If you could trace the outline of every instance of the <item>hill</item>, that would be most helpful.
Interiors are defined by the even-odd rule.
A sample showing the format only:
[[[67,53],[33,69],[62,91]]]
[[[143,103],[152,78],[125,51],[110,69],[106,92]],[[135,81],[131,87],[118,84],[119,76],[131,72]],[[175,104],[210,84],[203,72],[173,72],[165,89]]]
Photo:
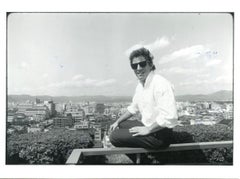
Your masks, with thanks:
[[[48,95],[42,96],[44,95],[40,96],[20,95],[8,95],[8,101],[11,102],[24,102],[28,100],[31,101],[35,101],[36,97],[37,98],[41,100],[53,100],[53,101],[58,103],[69,102],[69,101],[73,102],[92,101],[101,103],[116,102],[131,102],[132,98],[133,97],[127,96],[104,96],[100,95],[94,96],[46,96]],[[233,96],[232,91],[223,90],[221,91],[217,91],[217,92],[206,95],[201,94],[197,95],[186,95],[176,96],[176,100],[179,101],[232,101]]]
[[[45,100],[53,100],[53,101],[58,103],[69,102],[69,101],[73,102],[92,101],[101,103],[116,102],[129,102],[131,101],[131,97],[125,96],[100,96],[102,95],[94,96],[39,96],[21,95],[8,95],[8,101],[11,102],[24,102],[28,100],[31,101],[35,101],[36,97],[37,98],[44,101]]]
[[[176,100],[179,101],[232,101],[233,99],[233,95],[232,91],[222,90],[221,91],[217,91],[217,92],[205,95],[201,94],[195,95],[186,95],[176,96]]]

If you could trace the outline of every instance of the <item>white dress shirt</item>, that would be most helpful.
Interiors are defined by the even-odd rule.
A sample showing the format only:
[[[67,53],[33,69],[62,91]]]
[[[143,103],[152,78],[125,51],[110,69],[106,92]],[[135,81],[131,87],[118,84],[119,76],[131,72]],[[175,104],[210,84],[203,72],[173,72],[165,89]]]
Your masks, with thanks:
[[[146,126],[150,126],[157,121],[158,126],[172,128],[179,124],[177,120],[178,119],[175,99],[173,91],[173,87],[171,83],[161,76],[151,71],[146,79],[144,86],[139,82],[136,89],[131,105],[127,109],[130,113],[135,114],[138,112],[140,112],[142,116],[141,122]]]

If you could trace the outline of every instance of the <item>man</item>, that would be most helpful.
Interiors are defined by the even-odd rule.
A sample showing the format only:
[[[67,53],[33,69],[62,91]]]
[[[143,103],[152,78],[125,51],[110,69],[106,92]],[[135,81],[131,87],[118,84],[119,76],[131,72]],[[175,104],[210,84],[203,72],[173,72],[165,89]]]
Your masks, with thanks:
[[[139,81],[131,105],[128,107],[126,112],[114,123],[110,127],[111,134],[110,135],[110,140],[113,145],[117,147],[140,147],[150,149],[158,149],[164,147],[168,147],[170,143],[170,139],[172,134],[172,128],[178,124],[177,119],[177,113],[175,99],[172,86],[166,79],[159,75],[154,73],[155,67],[153,63],[153,57],[151,53],[145,48],[141,48],[133,51],[130,55],[130,64]],[[140,121],[127,120],[137,113],[139,111],[142,117]]]

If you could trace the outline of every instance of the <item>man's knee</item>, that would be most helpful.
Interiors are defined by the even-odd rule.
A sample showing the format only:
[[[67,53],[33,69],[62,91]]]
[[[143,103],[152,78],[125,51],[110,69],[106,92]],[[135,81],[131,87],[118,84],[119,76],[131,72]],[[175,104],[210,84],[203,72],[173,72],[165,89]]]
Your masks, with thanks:
[[[123,146],[127,143],[129,142],[129,136],[127,130],[128,129],[117,129],[113,131],[111,132],[113,133],[111,133],[109,138],[111,143],[115,146],[119,147]]]
[[[117,130],[112,131],[109,137],[110,142],[113,144],[114,143],[116,139],[116,135],[115,132]]]
[[[118,146],[120,138],[120,136],[117,128],[116,130],[112,131],[109,137],[109,139],[112,145],[117,146]]]

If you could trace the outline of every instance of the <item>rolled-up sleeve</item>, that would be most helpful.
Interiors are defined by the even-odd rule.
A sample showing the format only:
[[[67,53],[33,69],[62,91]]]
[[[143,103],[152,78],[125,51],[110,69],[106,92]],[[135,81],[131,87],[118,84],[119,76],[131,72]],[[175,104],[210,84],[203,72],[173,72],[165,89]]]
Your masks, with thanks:
[[[134,98],[133,96],[132,102],[127,108],[128,111],[132,114],[136,114],[139,110],[137,103],[137,96],[135,92]]]
[[[173,90],[173,86],[169,83],[165,82],[167,83],[156,85],[154,89],[154,96],[156,104],[154,111],[154,114],[153,114],[159,126],[164,127],[172,128],[178,125],[178,118],[176,106],[176,103]]]

